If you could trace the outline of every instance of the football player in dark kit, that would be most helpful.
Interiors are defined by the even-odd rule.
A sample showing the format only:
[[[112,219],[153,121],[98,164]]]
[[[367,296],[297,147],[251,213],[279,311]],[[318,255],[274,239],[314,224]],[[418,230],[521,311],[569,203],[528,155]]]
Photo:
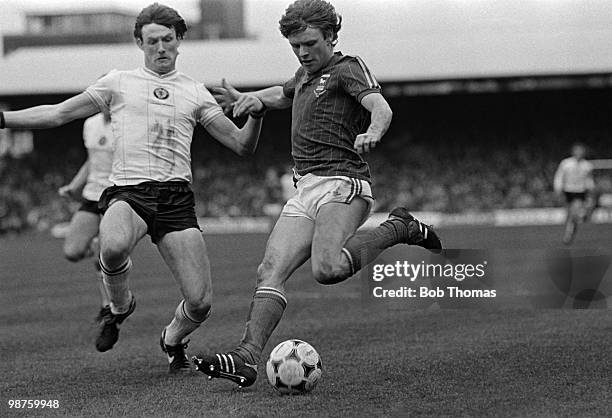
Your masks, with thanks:
[[[392,111],[381,93],[380,86],[361,58],[333,51],[342,20],[331,4],[322,0],[298,0],[289,6],[279,22],[282,35],[288,40],[301,65],[293,77],[283,85],[243,94],[224,82],[224,88],[218,90],[216,98],[226,110],[232,109],[235,117],[253,112],[262,101],[268,109],[292,108],[292,151],[297,192],[286,204],[269,238],[263,260],[258,268],[256,288],[242,340],[234,350],[224,353],[197,356],[192,358],[198,369],[211,377],[227,378],[244,387],[254,384],[262,350],[281,318],[286,307],[285,282],[298,267],[311,258],[313,276],[320,284],[336,284],[348,278],[374,259],[385,249],[400,243],[416,245],[433,250],[441,249],[440,240],[431,228],[416,219],[404,208],[395,208],[387,220],[372,231],[356,232],[367,218],[373,202],[370,171],[361,154],[370,151],[379,144],[391,121]]]

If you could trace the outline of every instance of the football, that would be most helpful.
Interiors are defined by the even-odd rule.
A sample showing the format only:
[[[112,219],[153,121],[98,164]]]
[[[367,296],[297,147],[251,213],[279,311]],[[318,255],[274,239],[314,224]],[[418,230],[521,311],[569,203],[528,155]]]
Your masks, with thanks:
[[[309,392],[315,388],[322,375],[322,364],[320,356],[314,348],[309,344],[301,340],[291,339],[278,344],[271,352],[266,365],[266,371],[269,383],[281,394],[297,394]]]

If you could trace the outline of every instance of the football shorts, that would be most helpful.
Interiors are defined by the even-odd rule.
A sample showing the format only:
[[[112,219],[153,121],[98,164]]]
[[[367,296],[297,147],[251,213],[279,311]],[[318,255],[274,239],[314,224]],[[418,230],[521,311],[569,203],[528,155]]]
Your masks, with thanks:
[[[297,193],[290,199],[286,203],[281,213],[281,216],[297,217],[304,217],[314,221],[320,208],[325,204],[330,203],[343,203],[348,204],[358,197],[364,199],[368,205],[368,210],[360,222],[361,225],[368,217],[374,202],[370,184],[366,181],[345,176],[320,176],[309,173],[303,176],[296,177],[296,185]]]
[[[98,201],[95,201],[84,199],[81,204],[78,210],[79,211],[88,212],[97,215],[102,215],[102,212],[98,205]]]
[[[195,201],[193,192],[187,182],[153,182],[140,183],[136,185],[120,186],[112,186],[104,190],[99,202],[100,208],[105,212],[115,201],[125,201],[144,220],[148,228],[147,232],[155,245],[166,233],[193,228],[200,229],[195,214]]]
[[[579,200],[583,202],[586,200],[587,193],[585,192],[564,192],[565,198],[567,203],[571,203],[575,200]]]

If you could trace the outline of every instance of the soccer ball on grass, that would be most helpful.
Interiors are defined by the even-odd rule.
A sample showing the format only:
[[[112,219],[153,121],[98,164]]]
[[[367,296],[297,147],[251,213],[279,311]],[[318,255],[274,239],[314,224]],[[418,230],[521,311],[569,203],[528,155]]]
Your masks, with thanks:
[[[297,394],[309,392],[316,386],[322,374],[322,363],[319,355],[311,345],[301,340],[291,339],[278,344],[272,351],[266,365],[266,371],[268,380],[273,387],[282,394]]]

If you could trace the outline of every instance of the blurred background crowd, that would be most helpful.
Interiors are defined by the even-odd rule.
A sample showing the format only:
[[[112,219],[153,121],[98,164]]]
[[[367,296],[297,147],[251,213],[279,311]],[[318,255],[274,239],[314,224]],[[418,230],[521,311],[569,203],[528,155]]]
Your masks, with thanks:
[[[367,157],[374,178],[375,210],[383,212],[401,205],[413,210],[436,211],[449,213],[482,212],[503,208],[557,207],[562,201],[553,193],[552,180],[560,159],[566,156],[574,135],[566,131],[565,138],[543,132],[537,141],[509,135],[507,131],[489,132],[483,124],[477,133],[465,127],[435,127],[422,132],[416,130],[409,133],[393,130],[385,137],[384,143]],[[266,216],[270,205],[283,204],[282,176],[290,172],[291,162],[288,141],[278,140],[288,133],[271,130],[274,134],[264,133],[260,150],[252,157],[241,159],[211,140],[194,142],[193,169],[197,216],[208,217]],[[85,151],[77,144],[67,148],[54,146],[50,142],[21,157],[3,156],[0,160],[0,233],[16,232],[31,228],[44,230],[69,219],[79,204],[61,197],[56,193],[59,187],[69,182],[85,159]],[[592,133],[590,144],[592,154],[605,153],[605,132]],[[612,186],[609,176],[598,176],[598,187],[610,190]]]

